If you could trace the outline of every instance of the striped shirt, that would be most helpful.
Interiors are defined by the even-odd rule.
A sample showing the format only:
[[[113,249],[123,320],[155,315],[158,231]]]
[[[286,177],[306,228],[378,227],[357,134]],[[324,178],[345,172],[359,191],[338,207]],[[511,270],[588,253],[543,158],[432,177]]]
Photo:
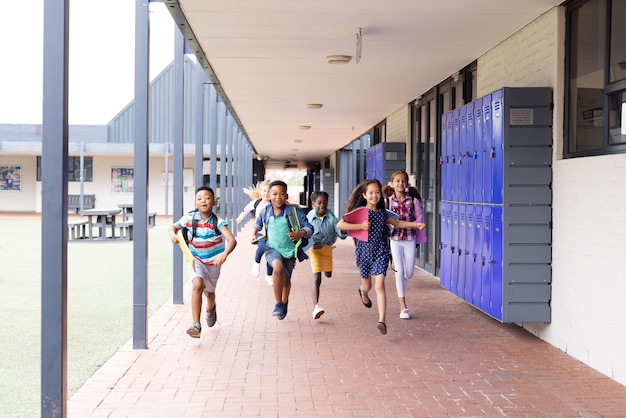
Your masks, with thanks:
[[[224,226],[228,226],[228,222],[214,214],[205,220],[203,220],[199,212],[190,212],[179,219],[177,225],[182,228],[184,227],[188,228],[189,242],[189,248],[192,255],[205,265],[213,265],[215,258],[225,251],[225,243],[222,235],[217,235],[210,218],[217,216],[217,225],[219,230]],[[194,216],[198,220],[195,235],[191,241],[192,227],[192,220]]]

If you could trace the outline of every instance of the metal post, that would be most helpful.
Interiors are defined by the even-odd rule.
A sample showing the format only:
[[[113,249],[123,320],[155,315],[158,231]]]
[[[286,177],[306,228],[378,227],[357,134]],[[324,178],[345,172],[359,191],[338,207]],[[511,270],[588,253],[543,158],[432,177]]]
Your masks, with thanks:
[[[135,90],[134,109],[135,115],[134,138],[134,167],[133,178],[134,182],[133,213],[134,230],[133,245],[133,349],[147,349],[147,266],[148,244],[148,184],[149,162],[149,46],[149,3],[144,0],[136,0],[135,31]]]
[[[173,139],[174,143],[173,156],[173,218],[176,222],[183,214],[184,203],[183,200],[184,192],[183,194],[184,180],[183,176],[184,162],[184,127],[183,123],[184,113],[184,47],[185,43],[184,36],[176,26],[175,31],[173,74]],[[183,304],[183,263],[182,254],[178,248],[173,248],[173,304]]]
[[[42,151],[42,204],[43,208],[42,217],[41,324],[41,416],[45,418],[50,417],[65,417],[67,413],[67,224],[68,204],[67,200],[68,186],[68,90],[69,0],[46,0],[44,4],[43,110]]]

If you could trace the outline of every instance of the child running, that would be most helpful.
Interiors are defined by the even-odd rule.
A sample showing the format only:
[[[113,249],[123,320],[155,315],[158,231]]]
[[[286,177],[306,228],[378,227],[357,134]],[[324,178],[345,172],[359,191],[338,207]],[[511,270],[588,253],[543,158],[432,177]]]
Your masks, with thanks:
[[[252,199],[244,208],[236,219],[237,224],[239,224],[246,218],[248,214],[253,214],[254,218],[257,218],[258,214],[263,213],[265,206],[269,204],[269,189],[270,181],[264,180],[253,190],[243,189]],[[251,270],[251,276],[258,277],[260,273],[261,259],[265,251],[265,241],[260,239],[257,243],[257,247]],[[266,262],[266,280],[271,287],[273,283],[271,266]]]
[[[416,222],[398,221],[389,216],[381,197],[382,189],[380,182],[375,179],[368,179],[359,184],[352,192],[348,202],[347,208],[348,212],[364,205],[368,210],[368,219],[359,224],[349,223],[342,219],[337,226],[341,231],[360,230],[368,230],[368,241],[363,241],[355,238],[356,247],[355,251],[356,263],[362,279],[358,292],[361,301],[365,307],[371,308],[372,303],[367,294],[371,290],[373,277],[376,291],[379,319],[377,327],[381,334],[387,334],[386,317],[386,297],[384,281],[390,258],[387,242],[388,230],[388,225],[398,228],[418,228],[421,224]]]
[[[415,229],[393,229],[390,235],[390,249],[395,269],[396,288],[400,306],[400,319],[410,319],[410,314],[406,302],[405,288],[406,281],[413,276],[416,252],[416,243],[417,235]],[[413,222],[419,222],[420,230],[424,228],[423,217],[420,204],[421,197],[417,188],[408,185],[408,174],[401,170],[393,173],[389,184],[383,188],[387,208],[398,215],[400,220]]]
[[[312,235],[313,229],[306,217],[296,206],[286,204],[288,196],[287,191],[287,183],[277,180],[270,183],[270,203],[257,217],[253,230],[252,241],[256,239],[258,232],[265,226],[266,240],[265,254],[266,260],[273,267],[273,284],[276,303],[272,315],[282,320],[286,317],[291,286],[291,276],[297,258],[301,260],[308,257],[302,253],[301,240]]]
[[[169,227],[169,233],[172,243],[178,243],[177,232],[183,228],[187,228],[189,249],[194,257],[194,266],[187,264],[187,272],[192,281],[191,310],[193,321],[186,331],[192,338],[200,338],[201,331],[200,316],[202,304],[202,295],[204,294],[207,301],[206,317],[207,327],[213,327],[217,321],[215,293],[217,282],[220,274],[221,266],[235,247],[237,243],[225,220],[212,213],[212,209],[215,203],[214,192],[210,187],[202,186],[196,190],[195,211],[189,212]]]
[[[314,231],[312,237],[313,245],[309,252],[314,280],[312,287],[313,302],[315,306],[312,315],[314,320],[319,319],[325,312],[323,308],[319,306],[320,288],[322,280],[322,271],[328,279],[332,276],[333,259],[332,258],[332,248],[338,237],[344,240],[347,235],[341,232],[337,227],[337,219],[333,212],[327,209],[329,196],[327,192],[323,191],[314,191],[311,195],[311,200],[313,208],[306,216],[312,226]]]

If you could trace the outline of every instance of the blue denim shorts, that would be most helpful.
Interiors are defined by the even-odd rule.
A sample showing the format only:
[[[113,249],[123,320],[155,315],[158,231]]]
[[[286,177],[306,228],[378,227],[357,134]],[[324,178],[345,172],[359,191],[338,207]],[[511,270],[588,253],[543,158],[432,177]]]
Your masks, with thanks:
[[[266,245],[265,255],[267,263],[271,265],[274,260],[281,260],[283,267],[283,277],[288,280],[292,279],[291,278],[292,272],[295,266],[296,261],[295,257],[289,258],[285,258],[276,250]]]

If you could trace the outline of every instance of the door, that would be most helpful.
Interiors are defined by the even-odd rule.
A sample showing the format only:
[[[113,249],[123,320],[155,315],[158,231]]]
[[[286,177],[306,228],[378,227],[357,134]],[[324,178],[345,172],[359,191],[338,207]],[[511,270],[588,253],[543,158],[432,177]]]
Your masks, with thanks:
[[[416,185],[422,195],[422,209],[427,235],[427,242],[419,245],[416,254],[416,264],[433,275],[437,274],[437,255],[439,251],[439,237],[440,216],[437,205],[439,185],[437,179],[439,168],[438,162],[440,153],[437,144],[439,122],[437,116],[436,94],[433,90],[419,101],[414,108],[413,126],[415,151],[413,158],[416,175]]]

